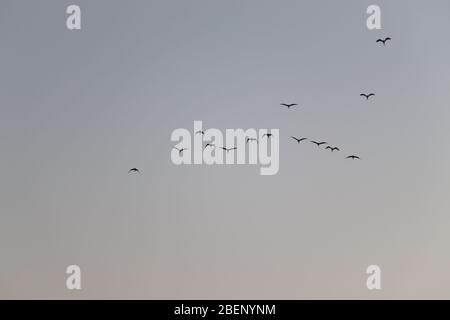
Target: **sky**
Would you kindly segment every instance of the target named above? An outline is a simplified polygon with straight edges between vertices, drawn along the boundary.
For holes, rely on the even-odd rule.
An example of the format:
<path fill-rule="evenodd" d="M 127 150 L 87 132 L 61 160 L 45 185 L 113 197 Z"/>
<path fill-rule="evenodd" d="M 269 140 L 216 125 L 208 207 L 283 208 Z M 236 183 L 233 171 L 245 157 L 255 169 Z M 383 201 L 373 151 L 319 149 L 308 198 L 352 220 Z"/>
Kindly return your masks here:
<path fill-rule="evenodd" d="M 450 3 L 446 0 L 419 1 L 307 0 L 150 0 L 42 1 L 2 0 L 0 10 L 0 299 L 450 299 L 450 232 L 450 157 L 449 132 L 450 72 L 449 55 Z M 174 165 L 170 159 L 173 143 L 170 138 L 174 129 L 185 128 L 192 132 L 194 120 L 202 120 L 204 128 L 230 129 L 237 128 L 280 129 L 280 171 L 274 176 L 260 176 L 258 165 Z M 66 267 L 75 264 L 82 269 L 82 290 L 66 290 Z M 375 264 L 382 269 L 382 290 L 366 289 L 366 267 Z M 81 30 L 66 29 L 66 8 L 73 3 L 81 6 Z M 382 30 L 368 30 L 366 8 L 374 3 L 381 7 Z M 333 154 L 308 143 L 296 144 L 291 135 L 326 141 L 342 150 Z M 374 41 L 388 36 L 393 39 L 384 47 Z M 288 110 L 279 106 L 286 101 L 300 104 Z M 363 92 L 377 93 L 368 101 L 358 95 Z M 348 154 L 359 154 L 361 161 L 344 159 Z M 141 174 L 127 174 L 132 167 L 140 168 Z"/>

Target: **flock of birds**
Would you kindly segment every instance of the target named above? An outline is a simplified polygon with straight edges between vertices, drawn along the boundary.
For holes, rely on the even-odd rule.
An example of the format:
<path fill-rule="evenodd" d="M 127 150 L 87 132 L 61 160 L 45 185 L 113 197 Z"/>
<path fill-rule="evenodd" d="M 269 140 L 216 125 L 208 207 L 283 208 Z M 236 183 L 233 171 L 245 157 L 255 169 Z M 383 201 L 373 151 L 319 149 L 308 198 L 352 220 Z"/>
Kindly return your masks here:
<path fill-rule="evenodd" d="M 306 138 L 307 137 L 298 138 L 294 136 L 292 136 L 290 137 L 298 143 L 296 144 L 299 144 L 304 141 L 309 141 L 314 144 L 318 147 L 320 148 L 322 145 L 326 145 L 325 150 L 329 150 L 332 152 L 337 151 L 341 151 L 339 147 L 328 144 L 328 142 L 324 141 L 317 141 Z M 352 155 L 347 156 L 346 159 L 350 159 L 354 160 L 356 159 L 360 160 L 362 159 L 358 156 L 352 154 Z M 283 105 L 285 104 L 280 104 Z"/>
<path fill-rule="evenodd" d="M 311 140 L 307 138 L 298 138 L 294 136 L 290 137 L 298 143 L 296 144 L 299 144 L 304 141 L 309 141 L 314 144 L 318 146 L 316 147 L 321 147 L 322 145 L 326 145 L 325 150 L 329 150 L 332 152 L 336 151 L 340 151 L 339 147 L 329 145 L 327 142 L 323 141 L 319 141 Z M 386 46 L 387 41 L 391 41 L 393 39 L 389 37 L 387 37 L 383 39 L 378 39 L 377 38 L 376 43 L 382 43 L 384 47 L 385 46 Z M 295 103 L 294 103 L 281 103 L 280 105 L 287 108 L 288 110 L 299 105 Z M 370 98 L 375 96 L 375 93 L 361 93 L 360 96 L 365 98 L 367 102 Z M 345 158 L 347 159 L 356 160 L 354 159 L 362 160 L 359 156 L 352 154 L 353 155 L 349 155 Z"/>
<path fill-rule="evenodd" d="M 324 141 L 317 141 L 304 137 L 300 138 L 293 136 L 289 137 L 291 138 L 299 144 L 305 141 L 309 141 L 314 144 L 318 147 L 320 148 L 322 145 L 326 145 L 325 150 L 329 150 L 332 152 L 337 151 L 341 151 L 339 147 L 330 145 L 328 142 Z M 353 154 L 348 156 L 345 158 L 354 160 L 356 159 L 361 160 L 360 156 L 354 155 Z M 368 94 L 361 93 L 360 96 L 364 96 L 368 100 L 370 97 L 376 95 L 372 93 Z M 288 104 L 282 103 L 281 106 L 285 106 L 289 109 L 294 106 L 296 106 L 299 104 Z"/>
<path fill-rule="evenodd" d="M 337 151 L 341 151 L 339 147 L 329 145 L 327 141 L 317 141 L 309 139 L 304 137 L 300 138 L 294 136 L 290 137 L 299 144 L 305 141 L 309 141 L 314 144 L 319 148 L 323 145 L 326 145 L 325 150 L 329 150 L 332 152 Z M 387 42 L 393 40 L 389 37 L 382 39 L 377 39 L 375 43 L 382 43 L 385 47 Z M 290 109 L 299 105 L 296 103 L 281 103 L 280 105 L 289 109 Z M 365 98 L 367 102 L 370 98 L 375 96 L 375 93 L 361 93 L 360 96 Z M 223 150 L 227 153 L 233 150 L 237 150 L 237 147 L 227 148 L 223 146 L 218 148 Z M 344 158 L 354 160 L 356 159 L 361 160 L 359 156 L 352 154 Z M 247 137 L 246 143 L 253 142 L 259 143 L 257 138 Z M 140 170 L 137 168 L 131 168 L 127 173 L 140 173 Z M 215 144 L 211 143 L 207 143 L 204 147 L 204 149 L 209 148 L 216 148 Z M 186 148 L 181 148 L 181 149 L 175 147 L 172 148 L 178 151 L 181 156 L 184 150 L 189 150 Z M 267 137 L 269 140 L 272 136 L 272 133 L 267 133 L 262 136 L 262 138 Z M 206 133 L 203 131 L 198 131 L 194 134 L 199 134 L 203 135 Z"/>

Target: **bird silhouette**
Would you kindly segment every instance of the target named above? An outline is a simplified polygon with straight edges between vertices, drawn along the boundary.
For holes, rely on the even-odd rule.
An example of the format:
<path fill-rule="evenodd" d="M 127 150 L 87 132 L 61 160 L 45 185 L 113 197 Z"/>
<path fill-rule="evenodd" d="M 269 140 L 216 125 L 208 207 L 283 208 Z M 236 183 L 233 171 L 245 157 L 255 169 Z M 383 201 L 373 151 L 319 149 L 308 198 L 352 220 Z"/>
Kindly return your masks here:
<path fill-rule="evenodd" d="M 215 146 L 215 145 L 211 143 L 207 143 L 204 148 L 205 150 L 207 147 L 211 147 L 214 148 Z"/>
<path fill-rule="evenodd" d="M 357 159 L 361 160 L 362 159 L 358 156 L 352 155 L 348 156 L 347 155 L 346 159 L 350 159 L 354 160 Z"/>
<path fill-rule="evenodd" d="M 135 168 L 133 168 L 129 170 L 128 173 L 140 173 L 139 169 Z"/>
<path fill-rule="evenodd" d="M 184 152 L 182 151 L 188 150 L 188 148 L 185 148 L 179 149 L 175 147 L 172 149 L 174 149 L 178 150 L 180 155 Z"/>
<path fill-rule="evenodd" d="M 373 93 L 367 94 L 361 93 L 360 96 L 365 97 L 367 101 L 371 96 L 375 96 L 375 94 Z"/>
<path fill-rule="evenodd" d="M 297 138 L 293 136 L 290 137 L 295 140 L 295 142 L 296 140 L 298 144 L 299 143 L 305 140 L 307 140 L 307 138 Z"/>
<path fill-rule="evenodd" d="M 259 142 L 258 141 L 258 139 L 254 138 L 249 138 L 249 136 L 246 140 L 246 144 L 247 143 L 251 141 Z"/>
<path fill-rule="evenodd" d="M 311 142 L 315 144 L 319 147 L 324 144 L 327 144 L 327 142 L 318 142 L 311 140 Z"/>
<path fill-rule="evenodd" d="M 382 45 L 385 46 L 387 41 L 392 40 L 390 37 L 387 37 L 383 40 L 384 39 L 379 39 L 375 41 L 378 43 L 380 42 L 384 44 Z"/>
<path fill-rule="evenodd" d="M 274 135 L 271 133 L 266 133 L 265 135 L 264 133 L 262 137 L 263 139 L 266 135 L 268 139 L 269 138 L 270 138 Z"/>
<path fill-rule="evenodd" d="M 284 106 L 288 108 L 289 109 L 294 106 L 295 106 L 299 105 L 295 103 L 289 104 L 283 103 L 279 105 Z"/>
<path fill-rule="evenodd" d="M 338 147 L 334 147 L 328 146 L 324 149 L 330 149 L 331 152 L 337 151 L 341 151 L 340 150 Z"/>
<path fill-rule="evenodd" d="M 200 130 L 196 132 L 196 134 L 200 134 L 204 135 L 206 133 L 204 131 Z"/>
<path fill-rule="evenodd" d="M 238 147 L 229 148 L 221 147 L 221 149 L 225 150 L 227 153 L 232 150 L 236 150 L 237 148 Z"/>

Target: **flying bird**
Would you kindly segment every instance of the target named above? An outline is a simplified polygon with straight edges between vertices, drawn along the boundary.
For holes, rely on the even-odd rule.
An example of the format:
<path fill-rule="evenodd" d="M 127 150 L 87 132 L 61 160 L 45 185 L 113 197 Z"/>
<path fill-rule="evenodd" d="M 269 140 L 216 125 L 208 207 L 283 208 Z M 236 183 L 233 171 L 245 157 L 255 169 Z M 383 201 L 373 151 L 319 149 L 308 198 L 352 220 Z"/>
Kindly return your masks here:
<path fill-rule="evenodd" d="M 296 140 L 298 144 L 299 143 L 305 140 L 307 140 L 307 138 L 297 138 L 293 136 L 290 137 L 295 140 L 295 142 Z"/>
<path fill-rule="evenodd" d="M 324 149 L 330 149 L 331 152 L 337 151 L 341 151 L 340 150 L 338 147 L 334 147 L 328 146 Z"/>
<path fill-rule="evenodd" d="M 319 147 L 324 144 L 327 144 L 327 142 L 318 142 L 311 140 L 311 142 L 315 144 Z"/>
<path fill-rule="evenodd" d="M 196 134 L 200 134 L 204 135 L 206 133 L 204 131 L 200 130 L 196 132 Z"/>
<path fill-rule="evenodd" d="M 387 41 L 392 40 L 390 37 L 386 37 L 383 41 L 383 39 L 379 39 L 375 42 L 379 43 L 379 42 L 383 43 L 383 46 L 385 46 Z"/>
<path fill-rule="evenodd" d="M 289 109 L 294 106 L 295 106 L 299 105 L 295 103 L 289 104 L 283 103 L 279 105 L 284 106 L 288 108 Z"/>
<path fill-rule="evenodd" d="M 346 159 L 350 159 L 354 160 L 357 159 L 361 160 L 362 159 L 358 156 L 352 155 L 348 156 L 347 155 Z"/>
<path fill-rule="evenodd" d="M 205 150 L 207 147 L 211 147 L 214 148 L 215 146 L 215 145 L 211 143 L 207 143 L 204 148 Z"/>
<path fill-rule="evenodd" d="M 128 173 L 140 173 L 139 169 L 135 168 L 133 168 L 129 170 Z"/>
<path fill-rule="evenodd" d="M 367 101 L 371 96 L 375 96 L 375 94 L 373 93 L 367 94 L 361 93 L 360 96 L 365 97 Z"/>
<path fill-rule="evenodd" d="M 258 142 L 258 139 L 254 138 L 249 138 L 249 136 L 246 140 L 246 144 L 247 143 L 251 141 L 255 141 Z"/>
<path fill-rule="evenodd" d="M 271 133 L 267 133 L 263 135 L 262 137 L 263 139 L 266 135 L 268 137 L 266 138 L 271 138 L 273 134 Z"/>
<path fill-rule="evenodd" d="M 184 152 L 182 151 L 189 150 L 186 148 L 179 149 L 175 147 L 172 149 L 174 149 L 178 150 L 180 155 Z"/>
<path fill-rule="evenodd" d="M 236 150 L 237 148 L 238 147 L 229 148 L 221 147 L 221 149 L 225 150 L 227 153 L 232 150 Z"/>

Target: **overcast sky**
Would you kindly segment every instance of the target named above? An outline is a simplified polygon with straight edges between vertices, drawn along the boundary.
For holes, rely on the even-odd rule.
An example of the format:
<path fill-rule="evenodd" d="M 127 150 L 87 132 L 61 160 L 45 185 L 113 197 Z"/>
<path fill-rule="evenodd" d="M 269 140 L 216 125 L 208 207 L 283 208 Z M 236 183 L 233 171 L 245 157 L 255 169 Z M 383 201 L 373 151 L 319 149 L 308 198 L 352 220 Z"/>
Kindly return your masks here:
<path fill-rule="evenodd" d="M 449 1 L 282 0 L 181 0 L 135 1 L 113 0 L 42 1 L 1 0 L 0 13 L 0 298 L 88 298 L 187 299 L 418 298 L 450 298 L 450 168 L 449 121 L 450 83 Z M 204 128 L 275 128 L 280 130 L 280 170 L 276 176 L 261 176 L 257 165 L 205 166 L 175 166 L 170 159 L 172 130 L 179 128 L 193 129 L 193 120 L 202 120 Z M 66 6 L 76 2 L 82 9 L 82 30 L 70 32 L 66 27 Z M 78 264 L 82 271 L 82 291 L 68 291 L 65 287 L 67 265 Z M 382 291 L 369 291 L 366 287 L 366 268 L 373 263 L 382 269 Z M 366 28 L 367 6 L 378 3 L 382 11 L 382 30 L 371 31 Z M 332 154 L 309 143 L 295 144 L 290 135 L 326 141 L 342 149 Z M 283 102 L 297 102 L 301 107 L 287 110 L 278 105 Z M 362 92 L 376 92 L 376 96 L 367 102 L 358 95 Z M 385 35 L 393 38 L 385 47 L 374 42 Z M 348 154 L 358 154 L 363 161 L 344 160 Z M 139 167 L 141 175 L 128 175 L 131 167 Z"/>

